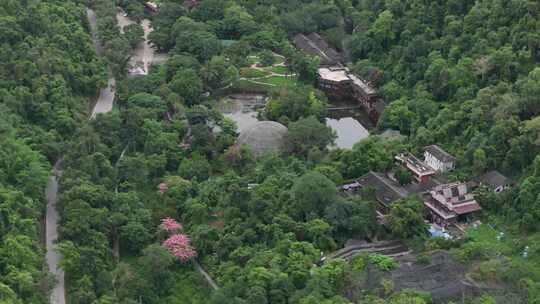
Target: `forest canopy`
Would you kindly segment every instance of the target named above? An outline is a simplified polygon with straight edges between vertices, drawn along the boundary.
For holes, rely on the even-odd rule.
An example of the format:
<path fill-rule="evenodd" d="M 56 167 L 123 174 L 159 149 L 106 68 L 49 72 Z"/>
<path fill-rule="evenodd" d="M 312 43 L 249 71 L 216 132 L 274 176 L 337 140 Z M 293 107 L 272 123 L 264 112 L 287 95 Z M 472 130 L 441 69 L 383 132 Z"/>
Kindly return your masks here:
<path fill-rule="evenodd" d="M 50 291 L 57 283 L 47 270 L 44 223 L 48 199 L 45 189 L 53 176 L 61 181 L 57 209 L 60 215 L 57 247 L 65 277 L 67 302 L 83 304 L 132 303 L 274 303 L 278 304 L 433 303 L 430 293 L 402 288 L 387 277 L 400 263 L 389 256 L 365 253 L 350 260 L 325 258 L 351 241 L 402 240 L 417 257 L 417 264 L 428 265 L 433 251 L 447 251 L 479 286 L 497 286 L 466 298 L 467 303 L 533 303 L 540 299 L 539 227 L 540 203 L 540 4 L 535 0 L 489 1 L 443 0 L 438 1 L 352 0 L 242 0 L 156 1 L 156 10 L 141 0 L 4 0 L 0 5 L 0 277 L 0 303 L 49 303 Z M 394 155 L 407 150 L 417 154 L 430 144 L 437 144 L 456 157 L 456 169 L 443 177 L 449 181 L 470 181 L 489 171 L 498 170 L 513 180 L 509 189 L 499 195 L 481 188 L 474 193 L 483 210 L 479 218 L 484 224 L 456 242 L 428 236 L 421 197 L 402 198 L 392 205 L 382 226 L 377 195 L 370 188 L 358 195 L 344 195 L 340 187 L 372 172 L 392 172 L 403 187 L 414 181 L 407 171 L 396 166 Z M 317 85 L 317 70 L 322 60 L 294 47 L 294 35 L 316 33 L 343 56 L 343 64 L 378 91 L 387 106 L 368 137 L 348 149 L 334 149 L 335 133 L 325 124 L 331 99 Z M 241 127 L 219 108 L 221 100 L 234 93 L 263 94 L 265 102 L 256 119 L 279 122 L 285 130 L 283 150 L 260 156 L 237 142 Z M 131 75 L 133 60 L 144 43 L 152 43 L 162 60 L 136 76 Z M 89 119 L 102 88 L 115 94 L 113 110 Z M 387 129 L 399 131 L 401 137 L 393 139 L 378 135 Z M 96 12 L 96 28 L 89 20 L 89 8 Z M 121 29 L 118 16 L 134 21 Z M 142 20 L 150 21 L 152 32 L 143 31 Z M 371 282 L 372 274 L 381 275 L 381 280 Z M 107 79 L 115 78 L 115 85 L 107 87 Z"/>

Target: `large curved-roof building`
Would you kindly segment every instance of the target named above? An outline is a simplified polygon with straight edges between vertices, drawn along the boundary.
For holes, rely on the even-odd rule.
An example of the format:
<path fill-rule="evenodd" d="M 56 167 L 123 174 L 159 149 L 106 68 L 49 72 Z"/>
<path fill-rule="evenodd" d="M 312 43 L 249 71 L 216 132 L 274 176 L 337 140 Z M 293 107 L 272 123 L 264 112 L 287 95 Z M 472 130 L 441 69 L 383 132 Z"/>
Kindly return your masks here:
<path fill-rule="evenodd" d="M 255 156 L 261 156 L 267 153 L 272 153 L 279 152 L 284 148 L 285 142 L 285 137 L 287 133 L 287 127 L 279 123 L 272 121 L 261 121 L 250 126 L 241 132 L 239 137 L 237 143 L 241 145 L 245 145 L 251 148 Z"/>

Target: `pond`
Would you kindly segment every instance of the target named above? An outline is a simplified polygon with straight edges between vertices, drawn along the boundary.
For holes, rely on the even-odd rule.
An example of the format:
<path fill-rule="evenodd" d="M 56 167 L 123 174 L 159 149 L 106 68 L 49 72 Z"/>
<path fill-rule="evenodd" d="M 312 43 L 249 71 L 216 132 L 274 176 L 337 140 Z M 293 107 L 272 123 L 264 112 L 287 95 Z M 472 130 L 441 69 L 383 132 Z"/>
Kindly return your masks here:
<path fill-rule="evenodd" d="M 257 118 L 258 114 L 257 109 L 264 107 L 267 97 L 260 94 L 234 94 L 226 97 L 218 106 L 218 110 L 226 117 L 236 122 L 238 128 L 238 132 L 245 130 L 259 121 Z"/>
<path fill-rule="evenodd" d="M 326 119 L 326 125 L 335 131 L 337 136 L 335 144 L 332 148 L 351 149 L 354 144 L 369 136 L 368 128 L 372 128 L 372 124 L 364 111 L 355 104 L 348 102 L 341 102 L 339 103 L 333 103 L 329 105 L 328 117 Z M 257 109 L 264 107 L 267 100 L 266 96 L 259 94 L 234 94 L 228 96 L 218 104 L 218 110 L 237 124 L 238 132 L 245 130 L 258 121 L 257 117 L 258 115 Z"/>
<path fill-rule="evenodd" d="M 356 103 L 344 101 L 345 102 L 333 102 L 329 104 L 329 108 L 326 120 L 326 125 L 333 129 L 336 133 L 337 137 L 333 148 L 350 149 L 354 146 L 354 144 L 369 136 L 368 128 L 373 126 L 367 115 L 362 108 L 359 108 Z"/>

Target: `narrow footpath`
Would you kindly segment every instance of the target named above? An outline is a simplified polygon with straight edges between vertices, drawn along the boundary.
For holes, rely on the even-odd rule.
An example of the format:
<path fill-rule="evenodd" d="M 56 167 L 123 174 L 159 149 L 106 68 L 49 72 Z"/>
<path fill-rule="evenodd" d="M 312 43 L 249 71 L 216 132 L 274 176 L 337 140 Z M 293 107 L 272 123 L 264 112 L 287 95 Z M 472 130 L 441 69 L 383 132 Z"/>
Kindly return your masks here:
<path fill-rule="evenodd" d="M 59 216 L 56 207 L 58 191 L 58 179 L 60 172 L 59 170 L 61 161 L 57 161 L 52 170 L 52 173 L 49 179 L 46 191 L 47 204 L 46 217 L 46 258 L 49 270 L 56 278 L 56 284 L 50 296 L 50 303 L 55 304 L 65 304 L 65 294 L 64 273 L 65 272 L 58 267 L 61 256 L 54 248 L 54 243 L 58 236 L 58 227 Z"/>
<path fill-rule="evenodd" d="M 64 276 L 64 271 L 58 267 L 61 259 L 60 253 L 56 251 L 55 246 L 58 236 L 58 228 L 59 216 L 56 207 L 58 196 L 59 185 L 58 181 L 61 174 L 61 159 L 54 166 L 50 176 L 46 191 L 47 203 L 46 226 L 46 258 L 50 273 L 54 275 L 56 279 L 56 284 L 53 289 L 50 298 L 50 304 L 66 304 L 66 298 Z M 150 21 L 145 19 L 142 24 L 145 33 L 143 45 L 135 50 L 135 55 L 131 60 L 137 63 L 142 63 L 143 75 L 147 74 L 149 65 L 153 63 L 160 63 L 166 61 L 168 56 L 164 54 L 156 54 L 148 39 L 148 35 L 152 29 Z M 107 87 L 101 89 L 99 96 L 91 112 L 90 119 L 94 119 L 97 114 L 110 112 L 112 110 L 116 91 L 116 81 L 109 70 L 109 77 Z M 90 25 L 91 35 L 97 54 L 102 54 L 103 49 L 98 37 L 97 30 L 97 20 L 95 12 L 91 9 L 87 7 L 87 17 Z M 220 288 L 206 271 L 195 260 L 195 266 L 197 270 L 206 280 L 212 289 L 216 290 Z M 132 21 L 119 13 L 117 16 L 121 29 Z M 125 148 L 121 156 L 126 152 Z"/>
<path fill-rule="evenodd" d="M 195 267 L 200 274 L 205 278 L 208 283 L 212 288 L 212 289 L 217 290 L 219 289 L 219 287 L 211 277 L 201 266 L 197 260 L 194 260 Z"/>
<path fill-rule="evenodd" d="M 50 298 L 50 304 L 66 304 L 66 298 L 64 276 L 64 271 L 58 266 L 62 255 L 55 249 L 55 244 L 58 238 L 58 229 L 59 215 L 56 207 L 58 199 L 59 178 L 61 174 L 61 159 L 54 165 L 46 190 L 47 205 L 46 218 L 46 259 L 49 270 L 54 276 L 56 280 L 56 284 L 53 289 Z M 90 119 L 94 119 L 97 114 L 110 112 L 112 110 L 115 94 L 115 81 L 114 77 L 110 76 L 107 87 L 100 90 L 100 94 L 96 103 L 91 113 Z M 91 34 L 97 54 L 101 54 L 102 48 L 97 35 L 97 22 L 95 12 L 87 7 L 87 16 L 90 24 Z"/>

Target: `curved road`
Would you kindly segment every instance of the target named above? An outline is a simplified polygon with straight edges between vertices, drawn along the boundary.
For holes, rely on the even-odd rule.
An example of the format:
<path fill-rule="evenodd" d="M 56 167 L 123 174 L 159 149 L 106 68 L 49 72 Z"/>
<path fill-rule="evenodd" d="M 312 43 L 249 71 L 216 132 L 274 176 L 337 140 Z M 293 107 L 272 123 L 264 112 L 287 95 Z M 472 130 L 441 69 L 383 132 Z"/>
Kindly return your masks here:
<path fill-rule="evenodd" d="M 58 236 L 58 226 L 59 216 L 56 207 L 58 196 L 58 179 L 61 173 L 61 160 L 58 160 L 54 166 L 45 192 L 47 200 L 46 221 L 46 227 L 45 231 L 46 239 L 46 259 L 49 270 L 56 278 L 56 283 L 50 296 L 50 304 L 66 304 L 65 293 L 64 271 L 58 266 L 61 259 L 60 253 L 56 251 L 55 246 Z M 93 119 L 98 113 L 106 113 L 112 110 L 115 93 L 115 79 L 110 76 L 107 87 L 100 90 L 100 94 L 89 119 Z M 87 15 L 90 25 L 92 37 L 97 53 L 100 54 L 102 50 L 101 46 L 99 42 L 96 29 L 97 25 L 96 16 L 93 10 L 87 8 Z"/>

